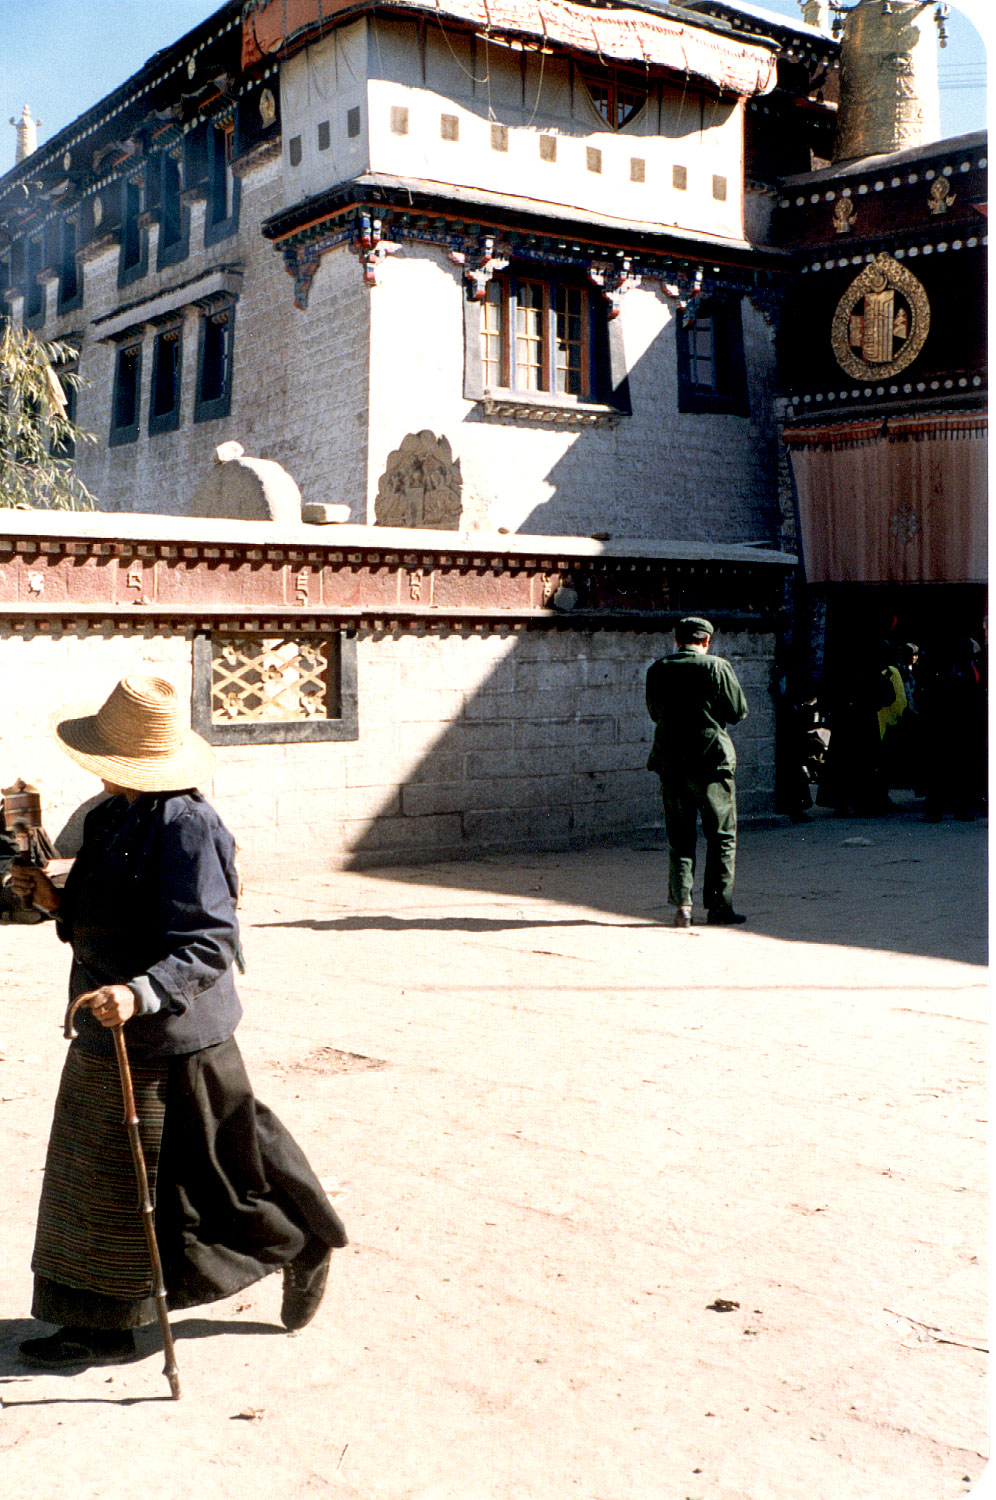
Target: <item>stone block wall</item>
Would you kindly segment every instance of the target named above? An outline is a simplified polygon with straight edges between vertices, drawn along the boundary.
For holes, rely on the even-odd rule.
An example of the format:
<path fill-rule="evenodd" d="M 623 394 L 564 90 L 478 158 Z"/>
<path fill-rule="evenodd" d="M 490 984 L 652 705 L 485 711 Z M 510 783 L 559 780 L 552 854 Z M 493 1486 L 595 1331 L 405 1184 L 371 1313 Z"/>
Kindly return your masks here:
<path fill-rule="evenodd" d="M 359 739 L 320 744 L 243 746 L 218 749 L 218 772 L 207 792 L 235 834 L 244 874 L 271 872 L 283 865 L 320 870 L 352 863 L 390 863 L 476 855 L 489 850 L 579 844 L 662 821 L 656 778 L 645 770 L 652 728 L 644 706 L 644 678 L 651 659 L 672 649 L 671 636 L 625 631 L 544 630 L 435 634 L 364 631 L 358 637 Z M 191 681 L 191 640 L 185 632 L 13 628 L 0 625 L 0 647 L 9 706 L 0 743 L 0 785 L 22 777 L 41 786 L 47 828 L 54 838 L 69 824 L 65 852 L 73 852 L 78 806 L 99 792 L 99 783 L 60 752 L 48 729 L 49 714 L 70 699 L 99 702 L 125 672 L 168 675 L 186 695 Z M 773 636 L 746 632 L 717 638 L 716 649 L 733 662 L 750 701 L 751 715 L 734 733 L 740 762 L 738 786 L 742 815 L 748 818 L 773 811 L 773 713 L 768 688 Z"/>
<path fill-rule="evenodd" d="M 356 520 L 365 520 L 369 296 L 354 255 L 326 256 L 315 279 L 307 313 L 294 307 L 294 284 L 273 246 L 262 238 L 260 224 L 281 206 L 280 160 L 256 166 L 242 177 L 238 233 L 204 249 L 204 201 L 191 205 L 190 254 L 178 264 L 156 272 L 158 225 L 149 228 L 148 273 L 122 292 L 117 286 L 119 251 L 114 245 L 84 266 L 84 307 L 45 322 L 44 337 L 83 333 L 80 371 L 88 383 L 78 396 L 77 422 L 98 439 L 96 446 L 80 448 L 78 470 L 103 510 L 184 515 L 221 442 L 239 440 L 248 455 L 280 462 L 299 483 L 303 500 L 354 504 Z M 231 404 L 229 416 L 194 422 L 198 350 L 198 313 L 189 307 L 183 323 L 180 418 L 176 431 L 149 434 L 148 420 L 152 375 L 153 332 L 146 328 L 143 345 L 139 434 L 134 442 L 108 447 L 115 376 L 115 344 L 101 339 L 99 319 L 129 304 L 173 291 L 222 267 L 242 274 L 234 316 Z M 49 288 L 50 307 L 55 308 L 55 287 Z"/>

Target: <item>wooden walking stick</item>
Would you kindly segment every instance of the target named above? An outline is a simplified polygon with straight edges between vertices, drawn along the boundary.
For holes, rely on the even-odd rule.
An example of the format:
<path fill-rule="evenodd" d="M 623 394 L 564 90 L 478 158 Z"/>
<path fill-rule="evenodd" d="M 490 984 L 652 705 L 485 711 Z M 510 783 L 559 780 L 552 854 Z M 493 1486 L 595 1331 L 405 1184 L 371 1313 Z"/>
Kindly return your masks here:
<path fill-rule="evenodd" d="M 138 1188 L 140 1207 L 152 1274 L 153 1290 L 162 1338 L 165 1360 L 163 1372 L 169 1383 L 172 1399 L 179 1400 L 181 1393 L 173 1339 L 169 1323 L 161 1261 L 155 1234 L 153 1211 L 144 1154 L 139 1134 L 139 1121 L 135 1102 L 131 1071 L 123 1031 L 123 1024 L 119 1023 L 111 1028 L 120 1078 L 124 1105 L 124 1122 L 127 1128 Z M 81 998 L 71 1005 L 66 1017 L 65 1034 L 68 1040 L 72 1038 L 75 1013 Z"/>

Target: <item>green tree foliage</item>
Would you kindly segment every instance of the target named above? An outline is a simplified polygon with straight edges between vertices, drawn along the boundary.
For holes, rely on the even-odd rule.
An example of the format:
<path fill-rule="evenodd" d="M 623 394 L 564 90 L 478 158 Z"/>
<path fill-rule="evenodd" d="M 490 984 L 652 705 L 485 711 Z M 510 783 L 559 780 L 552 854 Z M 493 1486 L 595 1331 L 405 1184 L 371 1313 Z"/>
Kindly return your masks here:
<path fill-rule="evenodd" d="M 18 329 L 0 320 L 0 507 L 93 510 L 95 501 L 75 471 L 75 453 L 80 446 L 97 441 L 94 436 L 81 430 L 68 416 L 66 389 L 78 389 L 85 383 L 75 371 L 60 368 L 75 363 L 78 351 L 63 342 L 41 342 L 28 330 Z"/>

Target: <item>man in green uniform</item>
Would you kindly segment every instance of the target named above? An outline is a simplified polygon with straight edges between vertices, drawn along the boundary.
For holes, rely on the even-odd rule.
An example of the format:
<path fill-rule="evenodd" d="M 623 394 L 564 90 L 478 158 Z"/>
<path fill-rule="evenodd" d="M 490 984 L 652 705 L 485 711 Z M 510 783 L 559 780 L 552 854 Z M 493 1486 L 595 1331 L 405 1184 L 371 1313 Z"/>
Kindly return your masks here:
<path fill-rule="evenodd" d="M 654 662 L 649 669 L 646 684 L 647 706 L 657 727 L 648 766 L 660 779 L 669 851 L 669 903 L 675 907 L 674 926 L 691 926 L 698 817 L 701 821 L 707 848 L 703 895 L 710 925 L 737 925 L 747 920 L 732 908 L 736 848 L 735 751 L 725 726 L 741 722 L 748 712 L 747 701 L 731 664 L 708 654 L 714 629 L 708 620 L 692 615 L 681 620 L 675 630 L 676 652 Z"/>

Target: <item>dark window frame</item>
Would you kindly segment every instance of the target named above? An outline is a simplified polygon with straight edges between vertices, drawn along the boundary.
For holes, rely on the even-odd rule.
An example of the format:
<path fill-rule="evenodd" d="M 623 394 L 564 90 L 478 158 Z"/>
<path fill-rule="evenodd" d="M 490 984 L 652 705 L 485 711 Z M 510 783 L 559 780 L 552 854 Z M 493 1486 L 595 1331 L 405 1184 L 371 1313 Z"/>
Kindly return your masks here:
<path fill-rule="evenodd" d="M 220 419 L 230 414 L 233 371 L 235 299 L 223 299 L 200 308 L 194 416 L 195 423 Z M 220 379 L 216 380 L 214 374 L 215 353 L 213 328 L 224 328 Z"/>
<path fill-rule="evenodd" d="M 76 351 L 74 358 L 56 366 L 55 373 L 60 380 L 65 400 L 66 416 L 70 423 L 76 424 L 79 391 L 77 385 L 64 379 L 65 375 L 78 375 L 81 350 L 77 339 L 73 337 L 62 341 Z M 50 450 L 54 457 L 62 459 L 74 459 L 76 455 L 76 444 L 71 438 L 63 442 L 52 442 Z"/>
<path fill-rule="evenodd" d="M 165 151 L 160 156 L 159 230 L 156 265 L 157 271 L 182 262 L 189 257 L 190 211 L 182 198 L 183 190 L 182 167 L 173 152 Z"/>
<path fill-rule="evenodd" d="M 742 298 L 734 296 L 715 296 L 701 301 L 679 316 L 676 331 L 676 342 L 678 377 L 678 410 L 685 413 L 714 413 L 750 417 L 750 407 L 743 344 L 742 315 Z M 704 348 L 702 341 L 707 335 L 711 343 L 711 353 Z M 711 365 L 710 378 L 704 378 Z"/>
<path fill-rule="evenodd" d="M 204 230 L 204 246 L 207 248 L 237 233 L 239 226 L 241 194 L 241 180 L 234 172 L 232 166 L 234 154 L 234 121 L 214 123 L 208 127 L 207 150 L 207 197 Z"/>
<path fill-rule="evenodd" d="M 120 244 L 118 274 L 118 287 L 124 287 L 145 276 L 148 270 L 148 232 L 140 223 L 144 212 L 145 186 L 143 179 L 136 177 L 122 181 Z"/>
<path fill-rule="evenodd" d="M 41 327 L 46 319 L 47 296 L 45 287 L 40 279 L 44 269 L 44 243 L 42 235 L 39 233 L 26 238 L 24 254 L 24 289 L 23 322 L 25 327 L 33 329 Z"/>
<path fill-rule="evenodd" d="M 292 744 L 337 741 L 354 741 L 358 739 L 357 651 L 355 634 L 345 631 L 317 631 L 284 632 L 275 629 L 199 632 L 194 636 L 191 711 L 191 722 L 194 730 L 212 745 Z M 213 722 L 211 712 L 214 645 L 228 636 L 273 636 L 282 634 L 295 638 L 320 639 L 336 646 L 338 715 L 320 720 L 267 721 L 220 724 Z"/>
<path fill-rule="evenodd" d="M 179 427 L 182 385 L 182 357 L 183 347 L 182 322 L 174 321 L 156 330 L 153 347 L 147 431 L 151 435 L 174 431 Z"/>
<path fill-rule="evenodd" d="M 138 338 L 121 342 L 116 349 L 111 411 L 111 423 L 108 442 L 111 447 L 127 444 L 138 440 L 141 408 L 142 342 Z M 121 410 L 123 390 L 122 377 L 126 363 L 133 367 L 129 382 L 132 400 L 132 412 L 129 422 L 121 422 Z"/>
<path fill-rule="evenodd" d="M 57 302 L 57 312 L 61 314 L 74 310 L 82 306 L 84 295 L 84 268 L 78 259 L 79 225 L 75 216 L 67 216 L 62 222 L 60 234 L 61 248 Z"/>

